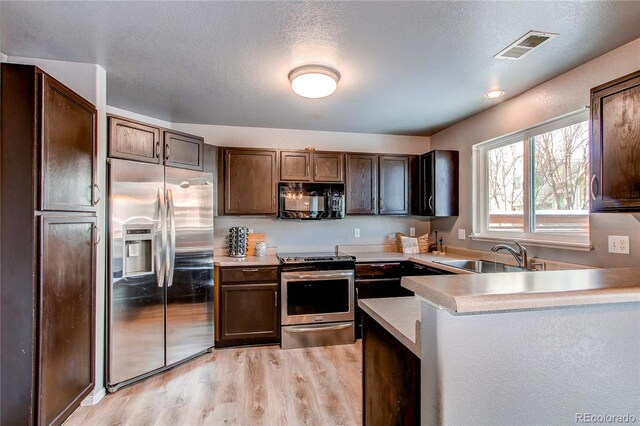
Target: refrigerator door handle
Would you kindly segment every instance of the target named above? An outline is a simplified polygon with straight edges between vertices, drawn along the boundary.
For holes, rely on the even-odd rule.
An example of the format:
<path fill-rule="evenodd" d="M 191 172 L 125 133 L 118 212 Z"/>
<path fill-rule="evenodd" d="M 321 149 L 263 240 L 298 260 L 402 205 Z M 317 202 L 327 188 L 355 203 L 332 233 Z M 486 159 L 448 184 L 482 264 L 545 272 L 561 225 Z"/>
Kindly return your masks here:
<path fill-rule="evenodd" d="M 167 253 L 168 254 L 167 263 L 168 272 L 167 283 L 167 287 L 171 287 L 173 278 L 175 264 L 176 242 L 175 217 L 175 212 L 173 200 L 173 194 L 171 189 L 167 189 L 167 196 L 169 227 L 169 241 Z"/>
<path fill-rule="evenodd" d="M 158 287 L 164 287 L 165 269 L 164 254 L 166 250 L 166 230 L 164 218 L 165 210 L 165 200 L 163 188 L 158 188 L 157 196 L 158 202 L 158 219 L 161 226 L 161 231 L 160 246 L 156 248 L 155 254 L 156 270 L 156 274 L 158 283 Z"/>

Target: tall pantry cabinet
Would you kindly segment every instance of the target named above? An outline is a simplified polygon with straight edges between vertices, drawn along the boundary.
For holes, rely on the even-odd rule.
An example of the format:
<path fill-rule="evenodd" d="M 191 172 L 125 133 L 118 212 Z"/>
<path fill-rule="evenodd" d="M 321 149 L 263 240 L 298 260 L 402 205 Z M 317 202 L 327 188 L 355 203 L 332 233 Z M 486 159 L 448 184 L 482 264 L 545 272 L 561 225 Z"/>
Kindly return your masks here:
<path fill-rule="evenodd" d="M 91 391 L 94 385 L 95 301 L 95 246 L 101 235 L 96 226 L 96 205 L 101 194 L 95 182 L 97 119 L 95 107 L 37 67 L 2 63 L 0 93 L 1 101 L 0 194 L 0 423 L 5 424 L 61 424 Z"/>

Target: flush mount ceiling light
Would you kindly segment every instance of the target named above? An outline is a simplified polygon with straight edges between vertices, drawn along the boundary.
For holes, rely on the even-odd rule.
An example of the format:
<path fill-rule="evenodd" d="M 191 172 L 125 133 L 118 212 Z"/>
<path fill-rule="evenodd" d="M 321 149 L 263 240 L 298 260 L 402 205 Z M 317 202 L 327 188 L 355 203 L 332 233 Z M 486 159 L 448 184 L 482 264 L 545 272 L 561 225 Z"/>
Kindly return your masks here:
<path fill-rule="evenodd" d="M 492 99 L 500 97 L 500 96 L 504 95 L 505 92 L 501 90 L 497 89 L 496 90 L 492 90 L 487 92 L 483 95 L 485 98 Z"/>
<path fill-rule="evenodd" d="M 329 67 L 318 65 L 306 65 L 293 69 L 289 74 L 289 78 L 293 91 L 300 96 L 308 98 L 322 98 L 331 95 L 336 89 L 340 76 L 339 72 Z"/>

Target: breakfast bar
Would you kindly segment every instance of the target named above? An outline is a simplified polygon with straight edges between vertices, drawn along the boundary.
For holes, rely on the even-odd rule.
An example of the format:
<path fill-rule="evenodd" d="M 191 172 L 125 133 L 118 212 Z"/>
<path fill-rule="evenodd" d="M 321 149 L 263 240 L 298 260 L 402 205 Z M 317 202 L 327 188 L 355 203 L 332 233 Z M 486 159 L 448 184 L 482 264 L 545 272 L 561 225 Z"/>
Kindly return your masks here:
<path fill-rule="evenodd" d="M 625 268 L 495 274 L 476 274 L 403 278 L 402 285 L 411 290 L 421 299 L 421 424 L 530 424 L 573 423 L 585 413 L 640 417 L 640 268 Z"/>

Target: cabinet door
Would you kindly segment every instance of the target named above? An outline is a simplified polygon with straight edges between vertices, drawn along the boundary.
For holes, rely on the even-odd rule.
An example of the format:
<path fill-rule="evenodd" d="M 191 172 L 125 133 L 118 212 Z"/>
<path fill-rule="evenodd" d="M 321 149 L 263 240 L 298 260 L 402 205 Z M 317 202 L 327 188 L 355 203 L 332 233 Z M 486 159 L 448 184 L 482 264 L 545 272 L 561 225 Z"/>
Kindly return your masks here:
<path fill-rule="evenodd" d="M 435 161 L 435 155 L 433 151 L 420 156 L 420 214 L 426 216 L 431 216 L 435 215 L 434 179 L 435 173 L 434 165 Z"/>
<path fill-rule="evenodd" d="M 591 90 L 591 197 L 591 211 L 598 212 L 615 211 L 640 212 L 640 71 Z"/>
<path fill-rule="evenodd" d="M 109 157 L 133 160 L 157 164 L 161 164 L 162 160 L 162 147 L 160 143 L 160 129 L 141 123 L 123 119 L 116 117 L 109 117 Z"/>
<path fill-rule="evenodd" d="M 276 150 L 244 149 L 225 149 L 224 178 L 224 213 L 228 215 L 253 215 L 276 214 L 277 154 Z"/>
<path fill-rule="evenodd" d="M 380 181 L 379 206 L 379 211 L 381 215 L 409 215 L 409 156 L 380 155 L 379 160 L 379 175 Z"/>
<path fill-rule="evenodd" d="M 313 158 L 313 174 L 315 182 L 344 182 L 344 154 L 337 152 L 315 152 Z"/>
<path fill-rule="evenodd" d="M 80 211 L 95 211 L 94 201 L 96 158 L 96 110 L 94 106 L 57 81 L 45 74 L 40 74 L 43 94 L 41 125 L 41 177 L 42 181 L 41 198 L 41 210 Z"/>
<path fill-rule="evenodd" d="M 169 166 L 201 171 L 203 167 L 204 140 L 202 138 L 174 132 L 164 131 L 164 147 L 165 165 Z"/>
<path fill-rule="evenodd" d="M 302 182 L 311 180 L 311 151 L 280 151 L 280 179 L 284 181 L 298 181 Z"/>
<path fill-rule="evenodd" d="M 94 244 L 95 216 L 74 216 L 58 217 L 46 216 L 40 218 L 41 247 L 40 258 L 39 369 L 38 403 L 39 411 L 38 424 L 59 424 L 79 406 L 83 398 L 91 392 L 94 384 L 94 315 L 95 311 L 94 274 L 95 251 Z"/>
<path fill-rule="evenodd" d="M 378 192 L 377 179 L 378 164 L 377 155 L 373 154 L 347 154 L 346 159 L 346 214 L 352 214 L 373 215 L 377 214 L 377 196 Z"/>
<path fill-rule="evenodd" d="M 279 318 L 278 284 L 274 283 L 267 284 L 250 284 L 222 285 L 220 292 L 221 341 L 235 341 L 239 344 L 251 343 L 257 341 L 271 340 L 279 338 L 278 316 Z"/>

